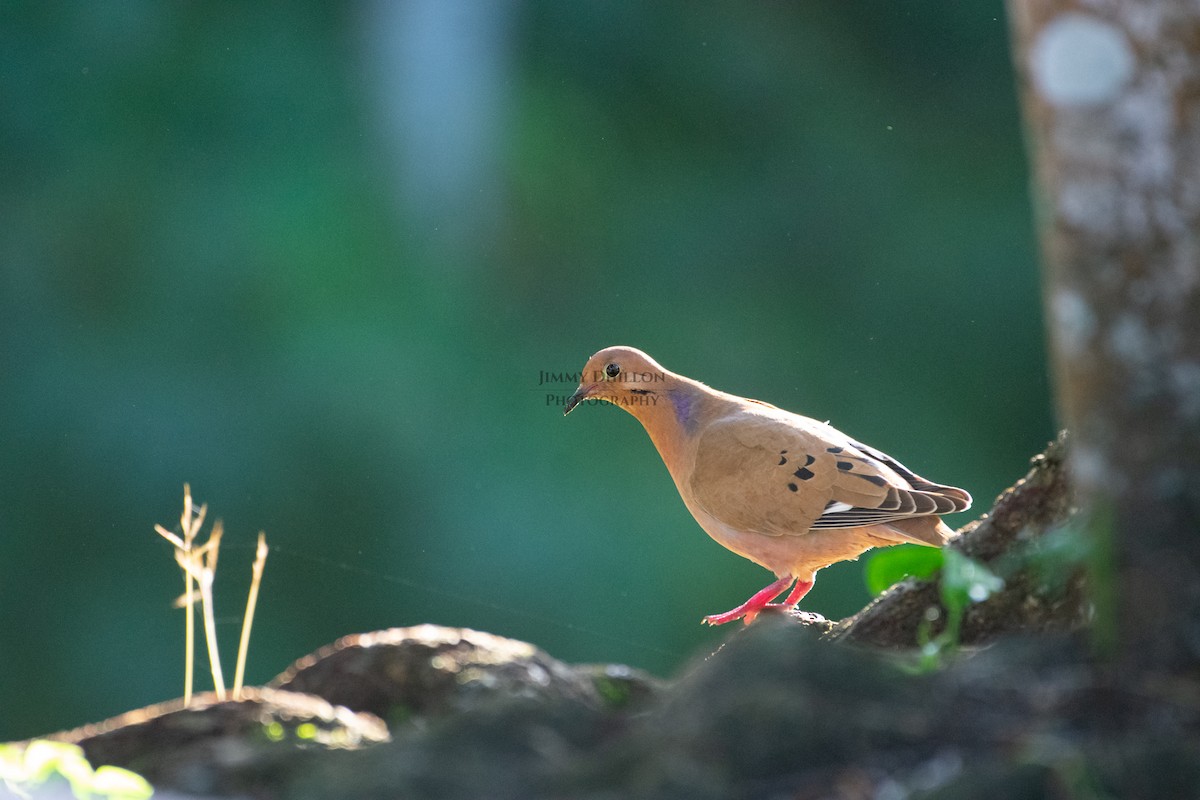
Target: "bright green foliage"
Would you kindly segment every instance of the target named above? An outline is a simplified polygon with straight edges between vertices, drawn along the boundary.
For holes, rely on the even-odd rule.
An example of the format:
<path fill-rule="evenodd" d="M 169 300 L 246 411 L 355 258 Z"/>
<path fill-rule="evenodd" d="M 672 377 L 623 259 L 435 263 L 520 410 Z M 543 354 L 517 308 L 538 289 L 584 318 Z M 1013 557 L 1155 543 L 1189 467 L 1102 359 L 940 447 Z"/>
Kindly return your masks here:
<path fill-rule="evenodd" d="M 921 647 L 919 669 L 932 669 L 939 665 L 943 656 L 957 648 L 962 617 L 968 605 L 985 600 L 1004 586 L 1004 581 L 981 563 L 966 556 L 957 550 L 902 546 L 876 552 L 867 563 L 863 575 L 869 590 L 877 596 L 900 580 L 909 577 L 927 579 L 939 573 L 940 598 L 947 617 L 943 631 L 935 637 L 930 635 L 931 625 L 941 616 L 937 608 L 932 608 L 917 633 Z"/>
<path fill-rule="evenodd" d="M 81 800 L 144 800 L 153 796 L 153 789 L 145 779 L 133 772 L 114 766 L 102 766 L 94 770 L 85 757 L 81 748 L 76 745 L 42 740 L 36 740 L 26 745 L 0 745 L 0 780 L 7 789 L 22 797 L 56 777 L 68 782 L 75 797 Z"/>
<path fill-rule="evenodd" d="M 947 615 L 946 623 L 941 633 L 931 638 L 929 632 L 932 624 L 937 618 L 936 613 L 927 617 L 918 631 L 918 636 L 921 646 L 919 667 L 926 670 L 936 668 L 945 656 L 953 652 L 958 647 L 961 622 L 966 608 L 973 603 L 982 602 L 1003 587 L 1004 581 L 981 563 L 969 558 L 956 550 L 944 549 L 944 562 L 939 583 L 941 601 Z"/>
<path fill-rule="evenodd" d="M 138 800 L 151 797 L 154 790 L 144 778 L 137 774 L 125 769 L 109 765 L 103 765 L 96 769 L 92 779 L 91 788 L 92 794 L 101 797 L 126 800 Z"/>
<path fill-rule="evenodd" d="M 943 603 L 951 614 L 959 613 L 971 603 L 981 602 L 1002 588 L 1004 584 L 1003 580 L 991 572 L 981 563 L 970 558 L 955 550 L 943 550 L 944 562 L 941 579 L 941 595 Z"/>
<path fill-rule="evenodd" d="M 908 577 L 927 578 L 939 571 L 943 565 L 943 550 L 915 545 L 901 545 L 877 551 L 867 561 L 864 571 L 864 579 L 868 589 L 876 597 L 901 580 Z"/>

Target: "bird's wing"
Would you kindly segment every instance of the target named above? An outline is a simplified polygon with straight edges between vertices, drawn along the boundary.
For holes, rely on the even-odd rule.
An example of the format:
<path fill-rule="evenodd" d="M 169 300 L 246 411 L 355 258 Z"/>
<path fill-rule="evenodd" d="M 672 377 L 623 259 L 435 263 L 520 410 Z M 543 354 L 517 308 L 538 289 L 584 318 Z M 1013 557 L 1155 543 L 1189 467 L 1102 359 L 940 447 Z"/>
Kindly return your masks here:
<path fill-rule="evenodd" d="M 806 534 L 809 530 L 865 527 L 913 517 L 943 514 L 966 509 L 971 499 L 964 490 L 930 483 L 879 451 L 854 442 L 827 424 L 773 409 L 768 413 L 752 410 L 713 421 L 701 432 L 688 488 L 693 500 L 711 515 L 735 529 L 774 536 Z"/>

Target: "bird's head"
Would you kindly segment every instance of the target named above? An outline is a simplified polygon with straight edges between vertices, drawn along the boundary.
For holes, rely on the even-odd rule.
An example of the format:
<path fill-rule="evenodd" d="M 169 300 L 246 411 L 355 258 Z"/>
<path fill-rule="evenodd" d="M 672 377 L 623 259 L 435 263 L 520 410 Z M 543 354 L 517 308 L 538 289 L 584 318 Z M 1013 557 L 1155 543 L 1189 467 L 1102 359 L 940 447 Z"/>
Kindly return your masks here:
<path fill-rule="evenodd" d="M 640 418 L 643 409 L 654 407 L 665 400 L 665 392 L 673 376 L 644 352 L 628 346 L 613 346 L 601 350 L 590 357 L 582 372 L 579 387 L 566 403 L 564 416 L 584 400 L 593 399 L 602 400 L 621 407 Z"/>

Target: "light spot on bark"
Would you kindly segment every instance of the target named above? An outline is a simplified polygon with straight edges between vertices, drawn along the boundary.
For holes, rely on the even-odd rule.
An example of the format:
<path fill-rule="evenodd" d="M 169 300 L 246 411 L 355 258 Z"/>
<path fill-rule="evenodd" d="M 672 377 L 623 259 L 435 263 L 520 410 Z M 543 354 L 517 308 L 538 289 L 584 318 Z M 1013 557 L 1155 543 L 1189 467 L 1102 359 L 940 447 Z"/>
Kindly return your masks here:
<path fill-rule="evenodd" d="M 1124 313 L 1113 324 L 1110 334 L 1110 342 L 1113 353 L 1132 365 L 1137 366 L 1145 364 L 1154 358 L 1154 345 L 1150 332 L 1139 318 L 1129 313 Z"/>
<path fill-rule="evenodd" d="M 1034 42 L 1030 54 L 1030 66 L 1033 79 L 1039 92 L 1046 101 L 1056 106 L 1071 107 L 1097 105 L 1113 101 L 1133 75 L 1135 59 L 1132 48 L 1123 33 L 1113 25 L 1096 17 L 1076 12 L 1069 12 L 1060 15 L 1042 28 Z"/>
<path fill-rule="evenodd" d="M 1073 479 L 1078 487 L 1093 490 L 1107 486 L 1110 471 L 1102 453 L 1099 449 L 1076 442 L 1070 457 L 1070 466 Z"/>
<path fill-rule="evenodd" d="M 1118 199 L 1119 187 L 1114 180 L 1101 176 L 1090 178 L 1078 178 L 1064 182 L 1059 192 L 1058 201 L 1058 210 L 1065 222 L 1079 229 L 1100 234 L 1115 229 L 1119 216 Z"/>
<path fill-rule="evenodd" d="M 1136 189 L 1148 190 L 1152 188 L 1169 186 L 1174 181 L 1176 171 L 1171 139 L 1174 122 L 1173 87 L 1160 73 L 1150 72 L 1140 79 L 1136 91 L 1126 92 L 1115 107 L 1114 123 L 1117 127 L 1123 147 L 1121 155 L 1125 162 L 1123 170 L 1134 181 Z"/>
<path fill-rule="evenodd" d="M 1069 289 L 1062 289 L 1054 294 L 1051 306 L 1052 319 L 1059 346 L 1067 356 L 1075 357 L 1085 352 L 1096 329 L 1096 321 L 1094 313 L 1080 294 Z"/>

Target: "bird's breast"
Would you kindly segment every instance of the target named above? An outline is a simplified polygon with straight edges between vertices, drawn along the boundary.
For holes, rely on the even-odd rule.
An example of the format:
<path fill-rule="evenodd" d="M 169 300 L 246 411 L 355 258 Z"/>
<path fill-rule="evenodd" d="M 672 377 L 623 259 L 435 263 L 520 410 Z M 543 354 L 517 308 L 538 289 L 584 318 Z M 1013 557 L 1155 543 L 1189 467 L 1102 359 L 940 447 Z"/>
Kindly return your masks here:
<path fill-rule="evenodd" d="M 797 542 L 791 541 L 797 537 L 773 536 L 753 531 L 741 530 L 728 525 L 710 514 L 698 504 L 684 497 L 685 504 L 702 529 L 715 541 L 730 550 L 778 574 L 788 574 L 797 552 Z"/>
<path fill-rule="evenodd" d="M 685 498 L 685 504 L 699 524 L 712 539 L 726 548 L 782 577 L 786 575 L 810 581 L 815 572 L 831 564 L 856 558 L 870 548 L 888 543 L 871 534 L 868 528 L 825 529 L 775 535 L 733 528 Z"/>

